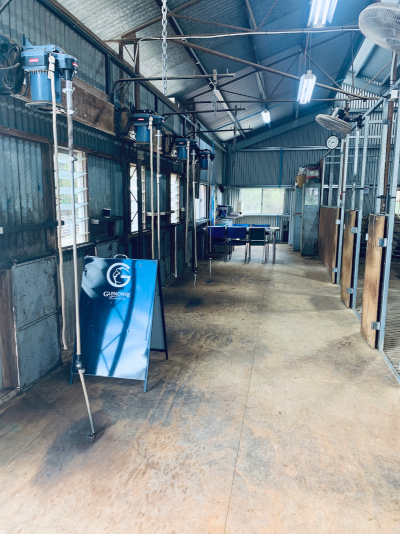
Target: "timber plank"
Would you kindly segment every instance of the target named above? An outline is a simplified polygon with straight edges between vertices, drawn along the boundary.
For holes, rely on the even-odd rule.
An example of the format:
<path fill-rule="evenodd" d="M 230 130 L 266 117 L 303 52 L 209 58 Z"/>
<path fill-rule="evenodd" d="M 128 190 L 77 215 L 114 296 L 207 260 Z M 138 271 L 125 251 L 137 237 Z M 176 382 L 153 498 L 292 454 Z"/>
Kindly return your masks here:
<path fill-rule="evenodd" d="M 340 209 L 336 207 L 327 207 L 321 206 L 320 211 L 318 245 L 318 256 L 329 272 L 333 283 L 335 283 L 336 273 L 332 271 L 336 266 L 337 257 L 338 235 L 338 230 L 339 226 L 335 223 L 340 217 Z"/>
<path fill-rule="evenodd" d="M 371 329 L 371 323 L 378 321 L 379 306 L 381 282 L 382 262 L 383 248 L 378 246 L 378 240 L 385 237 L 385 217 L 371 214 L 369 218 L 367 247 L 363 296 L 362 307 L 361 332 L 363 337 L 372 348 L 376 348 L 376 339 L 377 341 L 376 330 Z"/>
<path fill-rule="evenodd" d="M 345 225 L 343 240 L 343 248 L 341 274 L 341 299 L 347 308 L 351 306 L 351 295 L 347 293 L 347 288 L 352 288 L 352 281 L 354 265 L 354 254 L 355 234 L 351 232 L 351 228 L 356 226 L 356 220 L 357 212 L 354 210 L 347 210 L 344 217 Z"/>

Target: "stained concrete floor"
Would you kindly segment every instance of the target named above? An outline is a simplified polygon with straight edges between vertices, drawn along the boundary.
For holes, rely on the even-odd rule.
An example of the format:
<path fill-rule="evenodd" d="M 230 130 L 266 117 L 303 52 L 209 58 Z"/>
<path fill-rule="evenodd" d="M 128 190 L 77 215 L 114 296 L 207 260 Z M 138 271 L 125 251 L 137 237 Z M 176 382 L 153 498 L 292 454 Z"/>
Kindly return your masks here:
<path fill-rule="evenodd" d="M 328 273 L 318 260 L 303 258 L 283 245 L 278 247 L 277 265 L 261 265 L 260 254 L 254 254 L 251 265 L 243 265 L 242 251 L 237 252 L 230 263 L 214 262 L 213 282 L 207 285 L 208 265 L 202 264 L 195 296 L 202 301 L 195 307 L 186 307 L 192 288 L 192 277 L 189 273 L 164 290 L 170 361 L 155 353 L 151 358 L 149 392 L 143 394 L 142 383 L 87 377 L 96 427 L 100 430 L 96 441 L 85 437 L 88 425 L 80 384 L 67 385 L 68 365 L 55 370 L 27 393 L 11 402 L 0 416 L 0 534 L 14 534 L 227 533 L 243 534 L 264 533 L 308 534 L 313 533 L 400 533 L 400 431 L 399 388 L 381 356 L 362 341 L 358 320 L 340 302 L 338 289 L 329 282 Z"/>

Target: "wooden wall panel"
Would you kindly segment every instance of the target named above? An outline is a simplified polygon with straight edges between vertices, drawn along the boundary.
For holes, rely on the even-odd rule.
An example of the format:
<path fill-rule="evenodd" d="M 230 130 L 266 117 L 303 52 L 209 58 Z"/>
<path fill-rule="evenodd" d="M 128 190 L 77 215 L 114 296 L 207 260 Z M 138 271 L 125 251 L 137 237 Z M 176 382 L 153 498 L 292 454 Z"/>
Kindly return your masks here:
<path fill-rule="evenodd" d="M 345 225 L 343 240 L 343 248 L 341 272 L 341 301 L 349 308 L 351 304 L 351 295 L 347 293 L 347 288 L 352 288 L 352 281 L 354 266 L 355 238 L 355 234 L 351 232 L 351 228 L 356 226 L 356 220 L 357 212 L 354 210 L 346 210 L 344 219 Z"/>
<path fill-rule="evenodd" d="M 330 273 L 333 283 L 335 283 L 336 273 L 332 271 L 336 266 L 337 257 L 338 235 L 339 226 L 335 223 L 340 217 L 340 209 L 336 207 L 321 207 L 320 210 L 319 226 L 318 245 L 318 255 L 321 260 Z"/>
<path fill-rule="evenodd" d="M 366 255 L 365 273 L 362 307 L 361 332 L 364 338 L 371 347 L 375 349 L 377 337 L 376 330 L 371 329 L 371 323 L 378 321 L 381 282 L 382 262 L 382 256 L 383 248 L 378 246 L 378 240 L 385 237 L 385 216 L 369 215 L 367 250 Z"/>

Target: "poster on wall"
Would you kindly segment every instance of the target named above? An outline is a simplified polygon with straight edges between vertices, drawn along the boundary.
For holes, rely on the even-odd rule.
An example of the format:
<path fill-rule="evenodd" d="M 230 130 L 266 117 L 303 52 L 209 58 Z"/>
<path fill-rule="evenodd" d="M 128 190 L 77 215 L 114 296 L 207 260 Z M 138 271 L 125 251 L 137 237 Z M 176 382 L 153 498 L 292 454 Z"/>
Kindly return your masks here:
<path fill-rule="evenodd" d="M 210 212 L 209 217 L 211 221 L 211 225 L 214 225 L 215 223 L 215 186 L 211 184 L 210 189 L 211 200 L 210 205 Z"/>
<path fill-rule="evenodd" d="M 168 360 L 167 343 L 158 260 L 137 260 L 116 258 L 112 259 L 86 256 L 79 303 L 81 322 L 81 338 L 82 352 L 81 359 L 86 375 L 131 379 L 144 381 L 144 391 L 148 390 L 147 385 L 150 350 L 165 352 Z M 76 367 L 76 354 L 73 356 L 70 383 L 77 372 Z"/>

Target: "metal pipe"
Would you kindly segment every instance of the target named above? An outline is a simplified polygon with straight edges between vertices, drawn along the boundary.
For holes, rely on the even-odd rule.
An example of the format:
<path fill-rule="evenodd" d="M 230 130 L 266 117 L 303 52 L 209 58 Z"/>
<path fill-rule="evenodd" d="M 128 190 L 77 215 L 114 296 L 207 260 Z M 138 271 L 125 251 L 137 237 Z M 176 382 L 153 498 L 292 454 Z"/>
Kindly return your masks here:
<path fill-rule="evenodd" d="M 175 274 L 175 278 L 179 277 L 178 276 L 178 268 L 177 249 L 177 233 L 178 227 L 179 226 L 175 225 L 174 230 L 174 252 Z"/>
<path fill-rule="evenodd" d="M 379 97 L 360 97 L 354 98 L 348 97 L 350 98 L 326 98 L 320 99 L 316 98 L 312 98 L 309 102 L 337 102 L 360 101 L 377 101 L 382 99 Z M 252 103 L 295 103 L 298 101 L 294 99 L 258 99 L 254 98 L 251 100 L 229 100 L 229 103 L 239 103 L 243 104 Z M 211 102 L 209 100 L 205 101 L 199 100 L 188 100 L 183 102 L 185 105 L 194 104 L 208 104 Z M 334 86 L 329 88 L 334 91 L 335 90 Z M 254 72 L 250 73 L 254 75 Z M 351 110 L 352 113 L 355 110 Z M 249 96 L 248 98 L 253 98 Z"/>
<path fill-rule="evenodd" d="M 343 139 L 341 140 L 340 155 L 340 164 L 338 182 L 337 203 L 337 207 L 340 207 L 340 194 L 341 184 L 343 173 L 344 160 L 345 146 L 345 140 Z"/>
<path fill-rule="evenodd" d="M 112 93 L 116 93 L 115 88 L 117 84 L 122 83 L 126 84 L 127 83 L 132 83 L 139 82 L 139 83 L 151 81 L 161 81 L 164 79 L 161 77 L 133 77 L 131 78 L 120 78 L 116 80 L 113 84 L 112 89 Z M 197 79 L 212 78 L 214 74 L 203 74 L 201 75 L 193 75 L 173 76 L 167 78 L 170 80 L 176 80 Z M 235 73 L 226 73 L 222 74 L 216 74 L 217 78 L 220 77 L 227 78 L 231 77 L 235 77 Z"/>
<path fill-rule="evenodd" d="M 194 261 L 193 265 L 194 267 L 195 277 L 197 274 L 197 242 L 196 211 L 195 199 L 196 185 L 196 181 L 195 174 L 196 170 L 195 163 L 196 156 L 196 152 L 193 148 L 192 153 L 192 188 L 193 194 L 193 222 L 194 244 Z"/>
<path fill-rule="evenodd" d="M 323 158 L 323 162 L 321 176 L 321 197 L 320 204 L 322 207 L 323 203 L 324 189 L 325 169 L 326 169 L 325 158 Z"/>
<path fill-rule="evenodd" d="M 158 258 L 159 263 L 161 260 L 161 231 L 160 208 L 160 160 L 161 142 L 162 134 L 161 130 L 157 129 L 156 133 L 157 143 L 156 165 L 157 179 L 157 244 Z"/>
<path fill-rule="evenodd" d="M 359 195 L 359 204 L 357 218 L 357 229 L 355 249 L 355 257 L 353 275 L 353 282 L 352 309 L 355 309 L 358 285 L 358 277 L 360 253 L 361 241 L 361 235 L 363 211 L 363 203 L 367 160 L 368 144 L 368 138 L 370 123 L 369 115 L 365 120 L 364 129 L 363 154 L 361 172 L 361 181 Z"/>
<path fill-rule="evenodd" d="M 383 197 L 384 191 L 385 174 L 386 166 L 387 147 L 388 137 L 389 124 L 388 122 L 389 104 L 387 100 L 385 100 L 383 106 L 382 122 L 381 139 L 381 144 L 379 165 L 378 178 L 376 190 L 375 205 L 375 209 L 374 213 L 379 215 L 381 211 L 381 198 Z"/>
<path fill-rule="evenodd" d="M 387 234 L 387 241 L 385 257 L 382 291 L 381 311 L 380 314 L 380 326 L 378 342 L 378 346 L 379 350 L 383 351 L 386 326 L 388 296 L 390 280 L 390 276 L 392 253 L 395 215 L 396 201 L 396 197 L 400 163 L 400 120 L 399 113 L 398 111 L 396 123 L 396 136 L 394 154 L 394 164 L 389 193 L 389 212 Z"/>
<path fill-rule="evenodd" d="M 187 151 L 186 174 L 186 208 L 185 231 L 185 265 L 189 264 L 188 263 L 188 256 L 187 252 L 188 246 L 188 237 L 189 215 L 189 203 L 190 181 L 190 142 L 188 139 L 186 147 Z"/>
<path fill-rule="evenodd" d="M 152 259 L 155 259 L 154 240 L 154 198 L 153 161 L 153 129 L 152 125 L 153 119 L 150 114 L 149 120 L 150 140 L 150 187 L 151 205 L 150 210 L 151 208 L 151 247 Z"/>
<path fill-rule="evenodd" d="M 328 206 L 331 207 L 332 205 L 333 184 L 334 172 L 334 166 L 332 160 L 330 163 L 330 174 L 329 179 L 328 202 Z"/>
<path fill-rule="evenodd" d="M 245 31 L 237 32 L 198 34 L 185 34 L 177 36 L 171 36 L 167 37 L 167 40 L 184 39 L 205 39 L 250 36 L 280 35 L 285 34 L 310 34 L 331 33 L 355 31 L 360 32 L 359 26 L 339 26 L 337 27 L 313 28 L 308 28 L 273 30 L 265 30 L 267 31 L 246 29 Z M 139 39 L 142 41 L 162 40 L 162 37 L 156 36 L 147 36 Z M 112 40 L 112 42 L 123 42 L 123 40 Z"/>
<path fill-rule="evenodd" d="M 55 58 L 53 54 L 49 54 L 49 71 L 48 75 L 51 81 L 52 105 L 52 119 L 53 133 L 54 155 L 54 169 L 57 192 L 56 200 L 57 204 L 57 220 L 58 224 L 57 229 L 57 236 L 59 263 L 59 274 L 61 298 L 62 333 L 62 341 L 63 351 L 68 349 L 66 338 L 66 323 L 65 300 L 64 267 L 62 244 L 62 228 L 61 205 L 61 195 L 59 175 L 58 148 L 57 117 L 55 79 L 54 75 L 55 69 Z"/>
<path fill-rule="evenodd" d="M 252 67 L 257 70 L 261 70 L 284 77 L 296 80 L 300 80 L 300 77 L 268 67 L 233 56 L 191 43 L 177 39 L 173 39 L 170 41 L 188 48 L 211 54 L 216 56 Z M 365 98 L 354 93 L 322 84 L 316 83 L 315 85 L 322 88 L 327 89 L 330 91 L 335 90 L 335 92 L 358 98 L 364 100 Z"/>
<path fill-rule="evenodd" d="M 360 132 L 358 128 L 356 130 L 355 143 L 354 152 L 353 171 L 352 194 L 351 206 L 351 210 L 355 210 L 355 198 L 357 178 L 358 169 L 359 149 Z"/>
<path fill-rule="evenodd" d="M 345 155 L 343 167 L 343 172 L 342 185 L 340 207 L 341 205 L 340 222 L 339 234 L 338 257 L 336 283 L 336 284 L 340 286 L 341 267 L 342 255 L 343 240 L 344 228 L 345 203 L 347 178 L 348 164 L 349 142 L 349 137 L 347 134 L 345 144 Z M 339 196 L 339 189 L 338 194 Z"/>
<path fill-rule="evenodd" d="M 95 431 L 90 406 L 89 399 L 87 393 L 81 359 L 81 336 L 80 321 L 79 298 L 78 275 L 77 250 L 76 229 L 75 187 L 74 180 L 74 165 L 75 161 L 73 139 L 73 121 L 72 117 L 74 113 L 73 106 L 73 93 L 72 80 L 66 80 L 64 91 L 66 95 L 67 115 L 68 146 L 70 178 L 71 184 L 71 200 L 72 222 L 73 258 L 74 286 L 75 309 L 76 329 L 76 365 L 80 378 L 85 398 L 92 432 L 92 436 L 95 436 Z"/>

